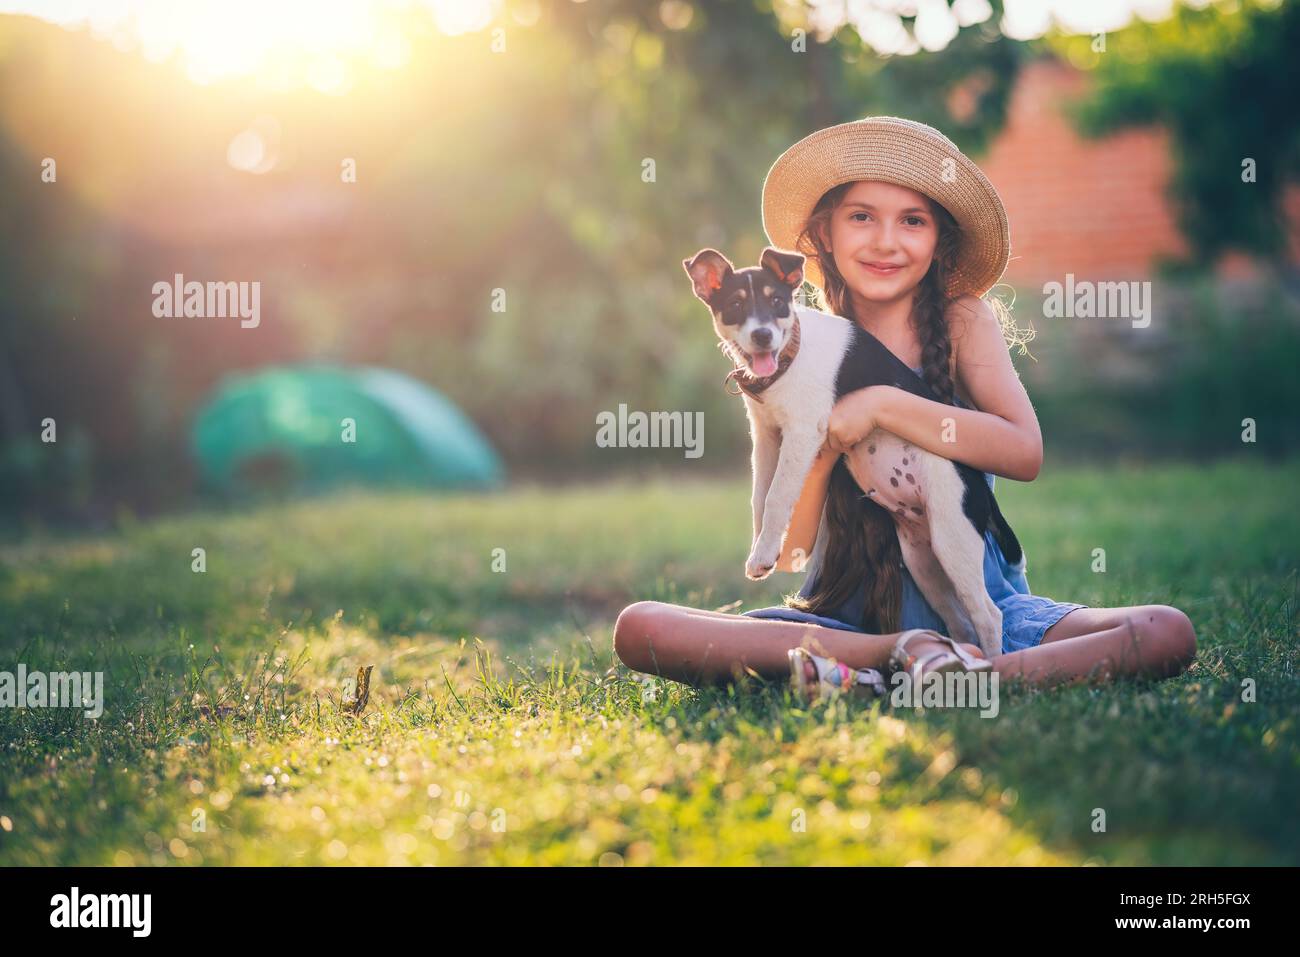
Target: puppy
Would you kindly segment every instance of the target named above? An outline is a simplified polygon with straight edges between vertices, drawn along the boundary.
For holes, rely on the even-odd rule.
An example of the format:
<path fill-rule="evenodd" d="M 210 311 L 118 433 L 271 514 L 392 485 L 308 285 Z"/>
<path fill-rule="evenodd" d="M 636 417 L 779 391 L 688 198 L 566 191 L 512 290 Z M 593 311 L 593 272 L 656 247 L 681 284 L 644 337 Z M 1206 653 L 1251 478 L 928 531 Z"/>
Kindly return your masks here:
<path fill-rule="evenodd" d="M 890 385 L 938 401 L 931 388 L 879 341 L 852 321 L 794 303 L 794 294 L 803 281 L 804 256 L 767 247 L 758 266 L 738 270 L 720 253 L 707 247 L 683 263 L 697 296 L 710 307 L 721 347 L 737 366 L 727 378 L 736 378 L 751 425 L 754 539 L 744 572 L 752 580 L 764 580 L 774 568 L 805 478 L 825 440 L 832 407 L 846 393 L 873 385 Z M 845 454 L 849 471 L 867 495 L 894 518 L 904 561 L 918 587 L 956 641 L 976 643 L 988 657 L 1001 653 L 1001 612 L 988 594 L 983 578 L 984 531 L 991 530 L 1010 563 L 1019 564 L 1023 552 L 980 471 L 933 454 L 878 428 Z"/>

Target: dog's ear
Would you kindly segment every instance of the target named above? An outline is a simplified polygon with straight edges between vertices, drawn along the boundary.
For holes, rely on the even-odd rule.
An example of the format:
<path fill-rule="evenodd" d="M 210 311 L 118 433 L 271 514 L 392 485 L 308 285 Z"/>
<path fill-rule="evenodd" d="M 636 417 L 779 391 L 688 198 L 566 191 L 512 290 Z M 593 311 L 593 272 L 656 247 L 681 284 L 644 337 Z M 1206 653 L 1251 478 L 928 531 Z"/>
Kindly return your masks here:
<path fill-rule="evenodd" d="M 708 304 L 712 296 L 723 283 L 724 279 L 733 272 L 733 266 L 722 254 L 711 248 L 706 248 L 697 253 L 691 260 L 683 260 L 683 266 L 691 278 L 695 295 Z"/>
<path fill-rule="evenodd" d="M 760 265 L 773 273 L 785 284 L 797 289 L 803 282 L 805 256 L 799 253 L 783 251 L 771 246 L 764 249 L 760 259 Z"/>

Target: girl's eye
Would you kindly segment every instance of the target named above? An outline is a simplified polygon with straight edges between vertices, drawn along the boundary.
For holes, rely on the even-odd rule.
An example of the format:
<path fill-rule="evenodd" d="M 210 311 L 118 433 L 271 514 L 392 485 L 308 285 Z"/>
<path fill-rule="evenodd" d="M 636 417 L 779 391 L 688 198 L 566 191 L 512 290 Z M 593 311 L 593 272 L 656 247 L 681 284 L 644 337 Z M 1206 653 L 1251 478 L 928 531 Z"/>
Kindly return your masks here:
<path fill-rule="evenodd" d="M 912 215 L 905 218 L 904 222 L 910 226 L 925 226 L 925 220 L 918 216 Z M 870 218 L 870 214 L 863 212 L 858 212 L 850 214 L 851 221 L 862 222 Z"/>

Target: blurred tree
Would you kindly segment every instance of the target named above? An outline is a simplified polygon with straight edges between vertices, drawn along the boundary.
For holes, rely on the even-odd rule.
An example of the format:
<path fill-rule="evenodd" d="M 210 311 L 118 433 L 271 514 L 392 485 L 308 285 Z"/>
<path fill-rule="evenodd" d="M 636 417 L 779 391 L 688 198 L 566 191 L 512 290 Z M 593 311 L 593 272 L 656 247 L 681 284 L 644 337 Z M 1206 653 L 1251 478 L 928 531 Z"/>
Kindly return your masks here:
<path fill-rule="evenodd" d="M 93 272 L 93 265 L 83 265 L 80 274 L 73 269 L 73 253 L 58 241 L 61 235 L 91 228 L 92 219 L 84 209 L 41 181 L 41 167 L 34 162 L 23 164 L 7 136 L 0 130 L 0 180 L 6 187 L 0 226 L 0 506 L 25 502 L 53 510 L 84 498 L 90 483 L 90 452 L 87 436 L 74 417 L 77 401 L 67 386 L 70 372 L 78 383 L 95 379 L 97 369 L 80 370 L 68 360 L 78 352 L 73 322 L 78 311 L 84 316 L 89 305 L 84 282 L 57 284 L 39 280 L 61 266 L 76 275 Z M 54 441 L 42 441 L 45 421 L 54 421 Z M 0 78 L 4 78 L 4 61 L 0 56 Z"/>
<path fill-rule="evenodd" d="M 1276 270 L 1282 268 L 1287 242 L 1282 206 L 1284 188 L 1300 179 L 1300 40 L 1300 3 L 1231 0 L 1196 9 L 1180 5 L 1170 19 L 1154 23 L 1139 20 L 1105 39 L 1105 52 L 1098 52 L 1091 37 L 1057 37 L 1050 41 L 1076 65 L 1092 71 L 1096 82 L 1091 93 L 1073 106 L 1075 121 L 1083 135 L 1098 136 L 1127 125 L 1157 123 L 1169 130 L 1176 169 L 1170 189 L 1192 252 L 1191 266 L 1204 267 L 1230 248 L 1260 255 Z M 1245 176 L 1243 164 L 1253 160 L 1253 180 Z"/>

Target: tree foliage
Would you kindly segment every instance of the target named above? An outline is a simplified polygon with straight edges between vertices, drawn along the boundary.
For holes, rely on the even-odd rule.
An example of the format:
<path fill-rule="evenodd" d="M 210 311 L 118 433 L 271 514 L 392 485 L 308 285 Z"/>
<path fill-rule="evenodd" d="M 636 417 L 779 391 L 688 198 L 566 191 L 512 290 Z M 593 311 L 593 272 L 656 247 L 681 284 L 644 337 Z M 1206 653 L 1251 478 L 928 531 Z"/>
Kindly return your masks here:
<path fill-rule="evenodd" d="M 1214 3 L 1200 10 L 1180 5 L 1170 19 L 1154 23 L 1139 21 L 1106 39 L 1105 52 L 1096 51 L 1093 37 L 1058 38 L 1057 44 L 1074 64 L 1090 68 L 1096 80 L 1091 94 L 1075 105 L 1075 118 L 1082 132 L 1093 137 L 1133 124 L 1159 124 L 1169 132 L 1175 168 L 1171 189 L 1183 231 L 1192 249 L 1192 265 L 1204 266 L 1231 249 L 1257 254 L 1279 265 L 1287 252 L 1286 223 L 1283 214 L 1284 189 L 1300 177 L 1300 4 L 1238 0 Z M 1253 181 L 1246 171 L 1253 160 Z"/>

